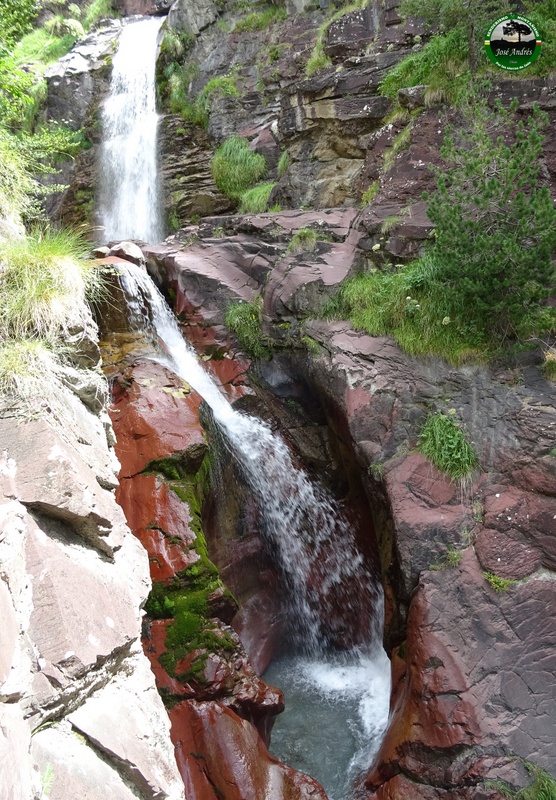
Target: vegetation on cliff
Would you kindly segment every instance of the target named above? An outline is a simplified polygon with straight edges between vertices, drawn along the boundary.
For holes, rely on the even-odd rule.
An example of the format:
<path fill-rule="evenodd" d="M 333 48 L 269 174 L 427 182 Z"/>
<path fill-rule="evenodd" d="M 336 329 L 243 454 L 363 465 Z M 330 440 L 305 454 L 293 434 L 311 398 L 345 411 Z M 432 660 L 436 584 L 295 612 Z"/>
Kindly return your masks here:
<path fill-rule="evenodd" d="M 556 248 L 556 213 L 548 190 L 538 174 L 547 116 L 536 110 L 526 119 L 513 124 L 512 110 L 491 111 L 478 101 L 474 102 L 466 129 L 450 134 L 441 152 L 447 167 L 436 171 L 437 190 L 428 199 L 428 214 L 435 227 L 433 241 L 424 257 L 397 271 L 381 270 L 360 275 L 345 283 L 326 309 L 328 315 L 346 318 L 373 335 L 392 334 L 410 355 L 438 354 L 455 363 L 483 358 L 509 343 L 548 333 L 556 323 L 555 309 L 544 303 L 555 285 L 552 255 Z"/>

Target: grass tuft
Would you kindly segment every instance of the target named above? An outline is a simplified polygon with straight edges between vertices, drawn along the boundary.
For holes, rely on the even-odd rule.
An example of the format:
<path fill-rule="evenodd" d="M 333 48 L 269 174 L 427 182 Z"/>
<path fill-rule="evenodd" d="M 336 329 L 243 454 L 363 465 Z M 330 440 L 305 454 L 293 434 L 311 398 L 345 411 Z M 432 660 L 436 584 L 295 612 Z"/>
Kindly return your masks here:
<path fill-rule="evenodd" d="M 440 470 L 446 474 L 454 481 L 465 477 L 470 474 L 478 464 L 478 459 L 460 427 L 451 416 L 440 413 L 435 413 L 428 416 L 419 439 L 419 450 L 427 458 Z"/>
<path fill-rule="evenodd" d="M 362 195 L 361 202 L 361 207 L 365 207 L 369 205 L 373 200 L 379 192 L 380 186 L 379 181 L 374 181 Z"/>
<path fill-rule="evenodd" d="M 251 13 L 236 23 L 233 29 L 233 33 L 249 32 L 267 29 L 271 25 L 284 20 L 287 16 L 286 10 L 274 6 L 264 11 Z"/>
<path fill-rule="evenodd" d="M 35 336 L 54 346 L 61 340 L 71 325 L 78 321 L 79 308 L 84 308 L 88 293 L 97 291 L 99 286 L 99 273 L 93 262 L 86 260 L 88 246 L 76 232 L 70 229 L 52 231 L 47 229 L 34 231 L 24 238 L 0 241 L 0 294 L 2 301 L 0 308 L 0 339 L 22 341 Z"/>
<path fill-rule="evenodd" d="M 262 213 L 267 210 L 268 202 L 272 190 L 276 184 L 273 182 L 259 184 L 241 194 L 241 201 L 239 209 L 240 213 Z"/>
<path fill-rule="evenodd" d="M 284 175 L 288 168 L 290 164 L 290 159 L 287 149 L 281 155 L 278 164 L 277 169 L 277 173 L 279 179 Z"/>
<path fill-rule="evenodd" d="M 262 298 L 259 298 L 251 303 L 241 302 L 232 303 L 227 310 L 225 318 L 225 324 L 236 336 L 245 351 L 256 358 L 269 358 L 271 354 L 271 342 L 262 333 Z"/>
<path fill-rule="evenodd" d="M 211 170 L 217 186 L 222 193 L 232 200 L 239 201 L 246 190 L 251 188 L 266 175 L 266 163 L 263 156 L 254 152 L 249 149 L 248 141 L 234 134 L 218 148 L 211 162 Z"/>
<path fill-rule="evenodd" d="M 304 252 L 312 252 L 316 249 L 318 238 L 315 230 L 308 228 L 301 228 L 290 240 L 287 250 L 290 254 L 298 255 Z"/>

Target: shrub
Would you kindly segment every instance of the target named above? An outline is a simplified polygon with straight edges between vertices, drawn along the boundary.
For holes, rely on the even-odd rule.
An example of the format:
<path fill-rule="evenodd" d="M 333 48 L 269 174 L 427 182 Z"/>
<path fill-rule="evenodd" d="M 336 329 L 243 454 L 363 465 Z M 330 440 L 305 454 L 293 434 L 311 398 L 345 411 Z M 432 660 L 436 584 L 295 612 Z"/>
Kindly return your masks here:
<path fill-rule="evenodd" d="M 246 139 L 233 135 L 218 148 L 211 162 L 211 170 L 217 186 L 221 192 L 232 200 L 239 201 L 243 193 L 264 177 L 266 172 L 266 163 L 264 157 L 250 150 Z"/>
<path fill-rule="evenodd" d="M 550 328 L 556 320 L 555 312 L 542 307 L 554 284 L 553 252 L 556 248 L 556 214 L 548 187 L 543 185 L 539 176 L 539 162 L 544 139 L 542 131 L 547 122 L 547 116 L 536 109 L 526 122 L 520 120 L 516 123 L 501 109 L 495 114 L 475 103 L 472 123 L 468 129 L 448 137 L 441 152 L 449 168 L 437 172 L 437 191 L 429 198 L 428 215 L 435 226 L 435 239 L 428 255 L 438 267 L 438 277 L 453 315 L 465 316 L 481 335 L 493 337 L 502 342 L 507 338 L 517 338 Z M 507 143 L 509 127 L 513 126 L 512 141 Z"/>
<path fill-rule="evenodd" d="M 276 184 L 272 182 L 260 184 L 244 192 L 241 196 L 241 201 L 239 209 L 240 213 L 261 213 L 267 210 L 268 200 L 273 188 Z"/>
<path fill-rule="evenodd" d="M 471 446 L 468 442 L 462 430 L 452 417 L 439 413 L 433 413 L 427 418 L 419 439 L 419 450 L 440 470 L 446 474 L 454 481 L 465 477 L 477 466 L 478 460 Z"/>
<path fill-rule="evenodd" d="M 231 76 L 220 76 L 209 80 L 193 101 L 187 95 L 191 78 L 191 70 L 186 68 L 181 73 L 177 72 L 170 75 L 168 82 L 170 93 L 170 107 L 173 113 L 178 113 L 188 121 L 206 128 L 208 124 L 213 96 L 234 97 L 240 97 L 236 84 L 236 80 Z"/>
<path fill-rule="evenodd" d="M 226 312 L 225 321 L 226 326 L 234 332 L 245 351 L 257 358 L 268 358 L 271 353 L 271 344 L 268 338 L 262 335 L 262 300 L 259 299 L 251 303 L 242 302 L 232 303 Z"/>
<path fill-rule="evenodd" d="M 296 255 L 305 252 L 311 252 L 315 250 L 318 238 L 316 232 L 309 228 L 302 228 L 292 237 L 287 248 L 289 253 Z"/>

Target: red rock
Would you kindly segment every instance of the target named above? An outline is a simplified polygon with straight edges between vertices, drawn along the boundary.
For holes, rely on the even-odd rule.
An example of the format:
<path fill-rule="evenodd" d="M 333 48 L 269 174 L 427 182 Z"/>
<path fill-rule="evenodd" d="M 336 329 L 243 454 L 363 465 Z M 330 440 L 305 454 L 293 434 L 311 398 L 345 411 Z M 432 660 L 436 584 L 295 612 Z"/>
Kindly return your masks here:
<path fill-rule="evenodd" d="M 281 800 L 327 800 L 324 791 L 314 779 L 297 772 L 279 762 L 269 754 L 254 728 L 249 722 L 240 719 L 228 709 L 218 703 L 186 701 L 178 704 L 170 711 L 172 739 L 176 747 L 177 762 L 184 781 L 187 800 L 259 800 L 266 797 L 275 797 Z"/>

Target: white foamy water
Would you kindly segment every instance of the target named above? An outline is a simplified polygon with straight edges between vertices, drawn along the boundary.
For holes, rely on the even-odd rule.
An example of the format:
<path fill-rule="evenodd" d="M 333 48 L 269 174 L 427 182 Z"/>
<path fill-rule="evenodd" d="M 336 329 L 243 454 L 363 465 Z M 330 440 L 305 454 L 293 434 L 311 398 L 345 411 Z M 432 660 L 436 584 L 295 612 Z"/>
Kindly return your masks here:
<path fill-rule="evenodd" d="M 104 230 L 102 237 L 105 241 L 120 239 L 138 239 L 150 242 L 160 241 L 163 237 L 163 231 L 157 160 L 157 136 L 159 117 L 156 111 L 155 71 L 158 33 L 163 19 L 158 17 L 128 23 L 123 28 L 114 58 L 110 92 L 102 107 L 103 144 L 101 150 L 99 213 L 100 223 Z"/>
<path fill-rule="evenodd" d="M 285 690 L 287 711 L 276 720 L 271 751 L 288 763 L 322 781 L 332 800 L 347 800 L 357 773 L 369 766 L 387 724 L 390 692 L 390 663 L 382 647 L 383 613 L 382 588 L 366 570 L 351 528 L 337 503 L 293 461 L 285 442 L 262 421 L 235 411 L 203 368 L 183 338 L 173 315 L 147 273 L 132 265 L 122 273 L 122 283 L 130 299 L 130 313 L 137 328 L 151 327 L 167 352 L 159 359 L 201 394 L 213 412 L 214 419 L 232 456 L 236 459 L 259 505 L 265 536 L 271 541 L 289 590 L 292 623 L 297 631 L 296 644 L 300 655 L 285 657 L 272 663 L 264 678 Z M 364 644 L 349 647 L 344 652 L 334 652 L 335 630 L 332 621 L 337 616 L 347 629 L 361 617 L 369 619 Z"/>

